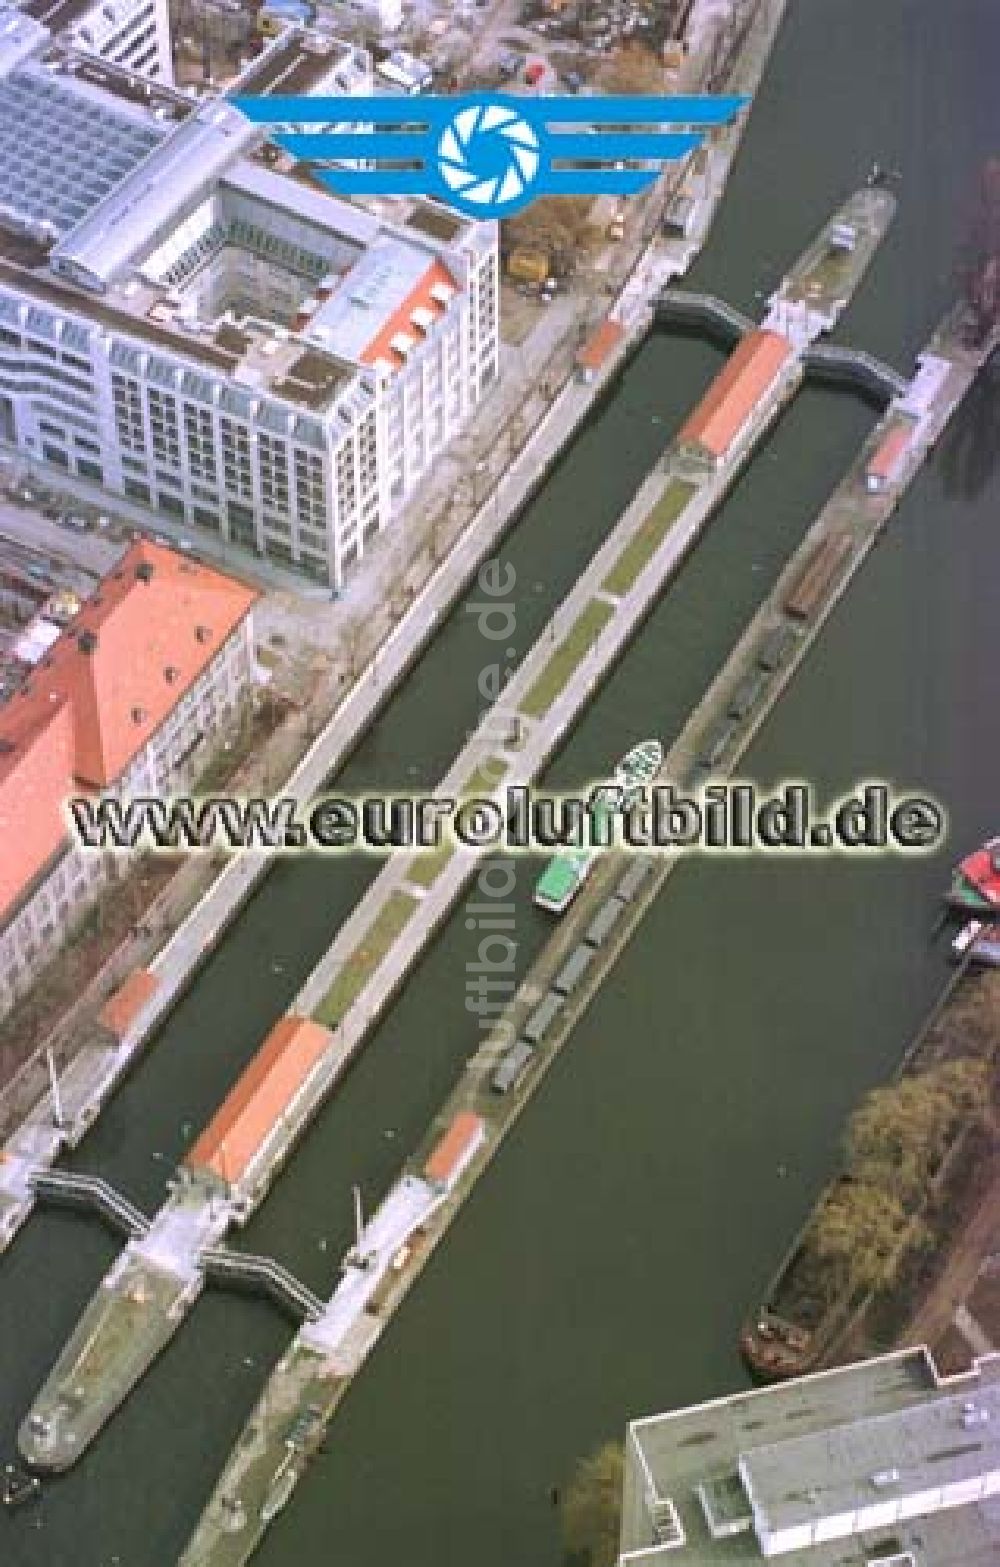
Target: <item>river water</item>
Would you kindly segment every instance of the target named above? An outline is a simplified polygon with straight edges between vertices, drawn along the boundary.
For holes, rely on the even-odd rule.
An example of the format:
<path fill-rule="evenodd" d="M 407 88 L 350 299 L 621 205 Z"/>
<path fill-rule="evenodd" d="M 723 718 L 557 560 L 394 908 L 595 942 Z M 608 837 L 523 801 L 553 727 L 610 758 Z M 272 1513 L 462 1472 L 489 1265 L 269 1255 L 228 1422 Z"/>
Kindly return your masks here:
<path fill-rule="evenodd" d="M 745 770 L 764 787 L 803 775 L 827 798 L 875 776 L 941 797 L 950 815 L 950 841 L 928 859 L 703 859 L 679 869 L 344 1403 L 328 1447 L 260 1552 L 262 1567 L 347 1562 L 353 1567 L 559 1566 L 558 1534 L 548 1488 L 565 1481 L 578 1454 L 621 1432 L 628 1417 L 743 1386 L 735 1331 L 834 1160 L 839 1126 L 858 1094 L 889 1072 L 946 973 L 942 941 L 931 938 L 938 893 L 953 855 L 997 825 L 993 582 L 1000 580 L 998 401 L 985 384 L 910 494 L 758 741 Z M 832 209 L 879 161 L 902 172 L 900 216 L 839 333 L 906 367 L 953 293 L 958 228 L 968 220 L 979 162 L 1000 147 L 994 78 L 1000 23 L 989 0 L 835 0 L 792 3 L 715 231 L 691 281 L 752 310 Z M 511 640 L 489 642 L 475 614 L 459 610 L 341 775 L 344 788 L 432 786 L 482 708 L 475 678 L 486 665 L 525 650 L 721 361 L 707 344 L 656 335 L 636 359 L 500 552 L 516 579 Z M 77 1470 L 47 1488 L 40 1507 L 0 1521 L 4 1567 L 170 1567 L 290 1329 L 263 1303 L 208 1292 L 176 1341 Z M 630 743 L 655 733 L 669 742 L 871 426 L 873 410 L 846 394 L 808 389 L 797 398 L 551 769 L 559 788 L 599 776 Z M 274 872 L 76 1158 L 153 1210 L 172 1167 L 297 989 L 377 865 L 301 858 Z M 351 1182 L 376 1202 L 478 1041 L 476 1020 L 464 1009 L 477 915 L 457 912 L 249 1227 L 243 1244 L 276 1255 L 325 1295 L 349 1233 Z M 11 1448 L 19 1419 L 115 1250 L 100 1228 L 72 1217 L 40 1212 L 0 1264 L 0 1442 Z M 529 900 L 535 866 L 522 864 L 511 903 L 522 973 L 548 928 Z"/>

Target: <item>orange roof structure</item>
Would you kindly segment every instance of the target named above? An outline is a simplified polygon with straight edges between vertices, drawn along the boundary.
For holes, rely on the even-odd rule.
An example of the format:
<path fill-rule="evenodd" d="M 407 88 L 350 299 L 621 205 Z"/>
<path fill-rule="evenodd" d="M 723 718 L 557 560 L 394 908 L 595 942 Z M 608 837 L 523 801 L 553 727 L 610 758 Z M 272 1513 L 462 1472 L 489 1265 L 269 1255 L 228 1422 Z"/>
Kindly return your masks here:
<path fill-rule="evenodd" d="M 476 1152 L 485 1137 L 485 1126 L 481 1117 L 471 1111 L 462 1111 L 456 1115 L 444 1137 L 438 1142 L 426 1163 L 424 1173 L 428 1180 L 449 1187 L 453 1185 Z"/>
<path fill-rule="evenodd" d="M 597 371 L 602 367 L 611 353 L 621 340 L 624 334 L 624 328 L 621 322 L 609 316 L 602 321 L 580 349 L 576 357 L 577 366 L 584 370 Z"/>
<path fill-rule="evenodd" d="M 331 1044 L 332 1032 L 309 1019 L 291 1015 L 280 1019 L 183 1161 L 191 1168 L 212 1173 L 229 1186 L 242 1178 L 305 1082 L 309 1074 Z"/>
<path fill-rule="evenodd" d="M 678 434 L 679 442 L 701 447 L 717 460 L 723 458 L 792 353 L 791 343 L 782 335 L 767 328 L 746 334 Z"/>
<path fill-rule="evenodd" d="M 878 483 L 889 483 L 895 478 L 910 444 L 914 427 L 908 423 L 897 422 L 889 427 L 866 469 L 866 477 Z"/>
<path fill-rule="evenodd" d="M 167 548 L 144 542 L 133 545 L 71 620 L 23 686 L 0 709 L 0 827 L 5 850 L 0 867 L 0 918 L 11 909 L 63 847 L 68 827 L 63 812 L 65 799 L 86 789 L 107 787 L 121 776 L 250 611 L 259 594 L 238 581 Z"/>
<path fill-rule="evenodd" d="M 446 313 L 447 306 L 434 296 L 439 291 L 458 292 L 458 284 L 449 270 L 440 261 L 435 261 L 428 269 L 399 306 L 389 317 L 360 355 L 361 363 L 373 365 L 380 360 L 386 361 L 398 369 L 405 361 L 406 355 L 393 346 L 393 340 L 402 335 L 421 340 L 429 327 Z M 425 313 L 429 319 L 426 326 L 420 325 Z"/>
<path fill-rule="evenodd" d="M 156 975 L 145 969 L 134 969 L 111 995 L 98 1015 L 98 1021 L 121 1041 L 131 1025 L 158 989 L 161 982 Z"/>

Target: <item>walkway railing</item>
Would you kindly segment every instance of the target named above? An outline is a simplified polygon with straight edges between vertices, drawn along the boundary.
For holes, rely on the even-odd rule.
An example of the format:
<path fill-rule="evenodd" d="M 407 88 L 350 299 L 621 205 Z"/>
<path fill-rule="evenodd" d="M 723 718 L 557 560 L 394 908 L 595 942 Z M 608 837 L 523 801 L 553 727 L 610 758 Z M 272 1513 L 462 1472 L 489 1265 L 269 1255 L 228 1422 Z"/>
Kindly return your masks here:
<path fill-rule="evenodd" d="M 828 379 L 846 381 L 888 402 L 896 397 L 906 395 L 910 382 L 891 366 L 867 351 L 834 344 L 815 344 L 802 356 L 806 371 Z"/>
<path fill-rule="evenodd" d="M 728 302 L 710 294 L 671 287 L 661 292 L 656 301 L 656 312 L 661 318 L 684 325 L 694 325 L 706 328 L 721 336 L 728 343 L 733 343 L 755 328 L 753 320 Z"/>
<path fill-rule="evenodd" d="M 94 1212 L 117 1231 L 131 1238 L 139 1238 L 149 1233 L 150 1220 L 123 1195 L 101 1178 L 60 1170 L 39 1170 L 31 1176 L 30 1183 L 39 1199 L 60 1205 L 88 1209 Z"/>
<path fill-rule="evenodd" d="M 300 1321 L 317 1321 L 325 1309 L 325 1304 L 283 1266 L 272 1259 L 238 1252 L 221 1247 L 202 1250 L 198 1261 L 208 1278 L 223 1284 L 238 1284 L 266 1295 Z"/>

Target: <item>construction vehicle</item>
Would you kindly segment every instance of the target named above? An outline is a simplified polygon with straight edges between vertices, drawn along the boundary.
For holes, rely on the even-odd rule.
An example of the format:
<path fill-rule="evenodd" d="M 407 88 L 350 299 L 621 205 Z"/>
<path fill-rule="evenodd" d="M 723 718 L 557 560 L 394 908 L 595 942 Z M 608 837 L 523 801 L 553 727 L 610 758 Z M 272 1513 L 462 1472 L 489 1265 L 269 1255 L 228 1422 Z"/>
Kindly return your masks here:
<path fill-rule="evenodd" d="M 507 259 L 507 273 L 514 280 L 541 285 L 548 279 L 550 271 L 550 259 L 547 253 L 538 249 L 523 247 L 511 251 Z"/>

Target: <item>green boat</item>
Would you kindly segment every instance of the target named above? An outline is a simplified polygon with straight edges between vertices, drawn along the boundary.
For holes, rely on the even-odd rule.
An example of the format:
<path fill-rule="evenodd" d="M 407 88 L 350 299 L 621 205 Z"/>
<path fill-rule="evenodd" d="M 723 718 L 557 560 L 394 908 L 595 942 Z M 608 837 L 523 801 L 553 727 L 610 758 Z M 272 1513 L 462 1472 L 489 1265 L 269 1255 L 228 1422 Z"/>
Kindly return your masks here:
<path fill-rule="evenodd" d="M 648 740 L 632 748 L 618 764 L 613 777 L 598 793 L 593 813 L 594 826 L 598 826 L 614 813 L 623 809 L 654 779 L 663 762 L 663 747 L 657 740 Z M 552 858 L 536 884 L 534 898 L 536 904 L 554 913 L 562 913 L 579 890 L 601 850 L 602 833 L 594 833 L 599 842 L 561 850 Z"/>

